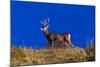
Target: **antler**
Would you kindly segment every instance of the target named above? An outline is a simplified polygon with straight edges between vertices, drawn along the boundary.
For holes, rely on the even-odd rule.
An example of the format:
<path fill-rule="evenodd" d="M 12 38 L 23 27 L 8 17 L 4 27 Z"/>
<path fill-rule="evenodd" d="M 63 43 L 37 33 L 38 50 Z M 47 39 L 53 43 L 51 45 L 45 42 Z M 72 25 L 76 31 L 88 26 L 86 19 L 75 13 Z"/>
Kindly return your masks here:
<path fill-rule="evenodd" d="M 44 22 L 46 22 L 44 24 L 46 25 L 47 23 L 48 25 L 49 19 L 48 17 Z"/>
<path fill-rule="evenodd" d="M 44 25 L 47 25 L 49 21 L 49 18 L 48 18 L 43 21 L 40 22 Z"/>

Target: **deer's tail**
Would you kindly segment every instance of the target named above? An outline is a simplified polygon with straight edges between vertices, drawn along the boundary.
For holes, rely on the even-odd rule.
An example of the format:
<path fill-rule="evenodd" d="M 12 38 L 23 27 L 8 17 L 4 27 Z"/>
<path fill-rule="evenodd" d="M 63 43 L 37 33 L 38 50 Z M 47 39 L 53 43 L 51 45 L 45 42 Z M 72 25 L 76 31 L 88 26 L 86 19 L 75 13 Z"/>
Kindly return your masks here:
<path fill-rule="evenodd" d="M 68 33 L 67 35 L 68 39 L 67 39 L 69 44 L 71 45 L 69 46 L 72 46 L 71 39 L 71 34 Z"/>
<path fill-rule="evenodd" d="M 68 33 L 68 38 L 70 39 L 71 38 L 71 34 Z"/>

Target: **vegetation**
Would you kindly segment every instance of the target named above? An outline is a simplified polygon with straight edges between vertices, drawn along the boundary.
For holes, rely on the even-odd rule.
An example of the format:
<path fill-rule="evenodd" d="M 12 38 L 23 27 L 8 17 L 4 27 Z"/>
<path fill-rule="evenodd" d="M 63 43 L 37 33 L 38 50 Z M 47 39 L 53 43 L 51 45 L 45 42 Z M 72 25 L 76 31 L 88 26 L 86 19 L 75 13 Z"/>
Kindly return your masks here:
<path fill-rule="evenodd" d="M 27 65 L 31 65 L 46 64 L 50 64 L 63 63 L 67 63 L 78 62 L 93 61 L 95 60 L 95 47 L 89 47 L 85 49 L 79 48 L 57 48 L 59 49 L 55 48 L 47 49 L 36 50 L 29 48 L 31 49 L 25 48 L 11 48 L 11 66 L 13 67 Z"/>
<path fill-rule="evenodd" d="M 91 44 L 90 44 L 88 48 L 85 49 L 86 54 L 87 52 L 87 56 L 86 60 L 89 61 L 95 61 L 95 45 Z"/>

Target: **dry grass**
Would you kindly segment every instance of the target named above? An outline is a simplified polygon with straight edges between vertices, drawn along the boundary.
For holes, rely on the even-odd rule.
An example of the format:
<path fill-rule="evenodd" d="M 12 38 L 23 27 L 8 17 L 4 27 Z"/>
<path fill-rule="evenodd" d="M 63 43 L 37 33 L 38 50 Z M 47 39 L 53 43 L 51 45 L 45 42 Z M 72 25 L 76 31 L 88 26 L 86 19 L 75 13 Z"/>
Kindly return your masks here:
<path fill-rule="evenodd" d="M 85 49 L 85 51 L 87 54 L 87 59 L 86 57 L 87 61 L 95 61 L 95 45 L 91 44 L 90 46 L 89 44 L 89 47 Z"/>
<path fill-rule="evenodd" d="M 11 48 L 11 64 L 13 67 L 18 66 L 27 65 L 31 65 L 46 64 L 50 64 L 63 63 L 67 63 L 78 62 L 93 61 L 95 58 L 95 54 L 94 56 L 95 52 L 94 54 L 93 51 L 88 50 L 90 49 L 75 48 L 70 48 L 60 49 L 62 48 L 58 49 L 53 48 L 55 49 L 47 49 L 37 50 L 22 48 Z"/>

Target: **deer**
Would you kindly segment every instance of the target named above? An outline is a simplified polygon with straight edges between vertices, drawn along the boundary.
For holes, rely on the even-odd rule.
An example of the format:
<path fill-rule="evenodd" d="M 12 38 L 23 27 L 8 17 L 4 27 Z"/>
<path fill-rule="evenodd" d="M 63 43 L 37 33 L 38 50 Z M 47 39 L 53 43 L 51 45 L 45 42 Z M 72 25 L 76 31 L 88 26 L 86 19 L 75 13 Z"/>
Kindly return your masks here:
<path fill-rule="evenodd" d="M 49 28 L 50 25 L 48 24 L 49 22 L 49 18 L 45 19 L 44 21 L 40 21 L 43 26 L 44 27 L 39 28 L 41 29 L 41 32 L 42 30 L 45 35 L 48 42 L 47 41 L 48 48 L 61 48 L 59 47 L 63 48 L 68 47 L 72 47 L 71 42 L 71 38 L 70 40 L 71 36 L 69 33 L 64 33 L 60 34 L 62 33 L 57 33 L 49 32 L 48 28 Z"/>

